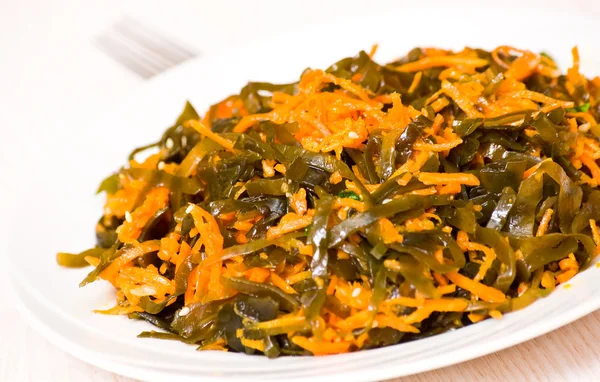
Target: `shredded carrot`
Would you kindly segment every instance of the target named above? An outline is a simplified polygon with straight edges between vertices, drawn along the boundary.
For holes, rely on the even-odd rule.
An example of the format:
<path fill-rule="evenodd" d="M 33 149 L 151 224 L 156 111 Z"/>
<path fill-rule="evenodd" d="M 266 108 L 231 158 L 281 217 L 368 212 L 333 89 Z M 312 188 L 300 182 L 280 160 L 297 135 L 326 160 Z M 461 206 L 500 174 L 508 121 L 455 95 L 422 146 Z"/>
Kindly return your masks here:
<path fill-rule="evenodd" d="M 300 216 L 304 215 L 307 211 L 306 189 L 300 188 L 290 199 L 290 204 L 293 210 Z"/>
<path fill-rule="evenodd" d="M 333 208 L 336 209 L 344 207 L 347 207 L 352 208 L 360 212 L 365 211 L 367 207 L 365 203 L 363 202 L 348 198 L 336 198 L 334 202 Z"/>
<path fill-rule="evenodd" d="M 415 72 L 436 67 L 471 67 L 475 68 L 485 66 L 489 63 L 487 60 L 474 57 L 454 56 L 428 56 L 417 61 L 404 64 L 397 67 L 390 67 L 390 69 L 400 72 Z"/>
<path fill-rule="evenodd" d="M 433 271 L 432 274 L 435 280 L 440 286 L 444 286 L 448 285 L 448 281 L 446 277 L 442 274 Z M 441 259 L 439 259 L 436 255 L 436 258 L 441 265 L 443 262 L 443 258 Z M 438 253 L 442 253 L 444 252 L 438 251 L 435 252 Z"/>
<path fill-rule="evenodd" d="M 228 140 L 223 138 L 219 135 L 213 132 L 201 122 L 196 120 L 188 120 L 185 125 L 194 128 L 197 132 L 206 137 L 214 141 L 229 151 L 234 152 L 233 144 Z"/>
<path fill-rule="evenodd" d="M 439 98 L 433 102 L 430 105 L 435 112 L 439 112 L 451 103 L 450 102 L 447 98 L 443 97 L 445 98 Z"/>
<path fill-rule="evenodd" d="M 456 285 L 454 284 L 449 284 L 451 285 L 446 285 L 438 287 L 437 289 L 441 295 L 443 295 L 453 293 L 456 291 Z"/>
<path fill-rule="evenodd" d="M 463 140 L 459 138 L 459 139 L 453 141 L 441 143 L 434 144 L 424 143 L 415 143 L 413 147 L 417 150 L 421 150 L 437 152 L 445 151 L 450 150 L 456 147 L 461 144 Z"/>
<path fill-rule="evenodd" d="M 521 56 L 515 59 L 511 64 L 508 69 L 504 74 L 505 78 L 513 78 L 520 81 L 532 75 L 537 69 L 540 63 L 540 56 L 527 51 L 523 51 Z"/>
<path fill-rule="evenodd" d="M 554 211 L 550 208 L 545 211 L 536 233 L 536 236 L 543 236 L 546 232 L 548 228 L 551 219 Z"/>
<path fill-rule="evenodd" d="M 594 159 L 590 158 L 587 154 L 582 154 L 579 159 L 580 159 L 585 166 L 590 170 L 592 177 L 597 183 L 600 183 L 600 168 Z"/>
<path fill-rule="evenodd" d="M 572 108 L 575 104 L 571 101 L 562 101 L 548 97 L 540 93 L 535 92 L 528 90 L 521 90 L 515 92 L 507 93 L 503 94 L 504 97 L 511 98 L 522 98 L 531 100 L 537 102 L 551 104 L 555 104 L 565 108 Z"/>
<path fill-rule="evenodd" d="M 567 115 L 568 117 L 579 118 L 580 118 L 584 120 L 592 126 L 595 126 L 597 123 L 594 117 L 588 112 L 568 112 Z"/>
<path fill-rule="evenodd" d="M 469 315 L 468 313 L 468 318 L 472 321 L 470 322 L 476 323 L 481 321 L 485 319 L 486 317 L 485 315 L 474 313 L 470 313 Z"/>
<path fill-rule="evenodd" d="M 447 194 L 453 195 L 461 192 L 461 185 L 457 183 L 453 183 L 449 184 L 440 186 L 437 186 L 437 190 L 438 194 L 442 195 Z"/>
<path fill-rule="evenodd" d="M 406 173 L 397 179 L 397 183 L 401 186 L 404 186 L 408 184 L 408 182 L 412 179 L 412 175 L 410 173 Z"/>
<path fill-rule="evenodd" d="M 454 184 L 464 184 L 470 186 L 477 186 L 480 184 L 479 180 L 476 176 L 472 174 L 462 173 L 435 173 L 421 172 L 418 176 L 419 181 L 420 181 L 426 185 Z"/>
<path fill-rule="evenodd" d="M 379 44 L 374 44 L 371 49 L 369 53 L 369 58 L 373 59 L 374 56 L 378 48 Z"/>
<path fill-rule="evenodd" d="M 263 175 L 265 178 L 269 178 L 274 176 L 275 175 L 275 171 L 274 167 L 276 162 L 273 160 L 265 159 L 261 161 L 263 170 Z"/>
<path fill-rule="evenodd" d="M 219 258 L 223 250 L 223 246 L 224 240 L 219 228 L 219 226 L 214 217 L 208 212 L 196 205 L 190 204 L 187 210 L 191 215 L 193 217 L 195 226 L 200 235 L 200 240 L 197 241 L 195 247 L 199 245 L 203 245 L 208 259 Z"/>
<path fill-rule="evenodd" d="M 544 162 L 543 161 L 539 163 L 538 163 L 525 171 L 523 175 L 523 179 L 525 179 L 529 178 L 532 174 L 536 172 L 537 170 Z"/>
<path fill-rule="evenodd" d="M 377 327 L 388 327 L 392 328 L 401 332 L 415 333 L 419 333 L 419 330 L 410 324 L 406 322 L 404 318 L 390 315 L 378 314 L 375 319 L 376 324 L 377 322 Z"/>
<path fill-rule="evenodd" d="M 122 254 L 118 257 L 105 269 L 100 273 L 100 277 L 110 282 L 114 285 L 115 283 L 115 279 L 120 269 L 133 260 L 147 253 L 158 251 L 161 245 L 150 242 L 145 242 L 123 250 Z"/>
<path fill-rule="evenodd" d="M 575 258 L 573 253 L 571 253 L 565 258 L 560 261 L 559 262 L 559 268 L 564 271 L 573 269 L 577 270 L 579 269 L 579 265 L 576 259 Z"/>
<path fill-rule="evenodd" d="M 487 286 L 481 283 L 468 278 L 454 271 L 445 274 L 448 279 L 458 286 L 472 293 L 483 300 L 488 302 L 497 303 L 503 302 L 506 300 L 506 296 L 502 292 L 495 288 Z"/>
<path fill-rule="evenodd" d="M 563 272 L 556 276 L 556 280 L 557 284 L 563 284 L 570 280 L 571 278 L 577 274 L 578 270 L 574 269 L 570 269 Z"/>
<path fill-rule="evenodd" d="M 240 340 L 243 346 L 264 352 L 265 348 L 265 343 L 261 340 L 253 340 L 245 338 L 242 337 Z"/>
<path fill-rule="evenodd" d="M 298 282 L 308 279 L 312 277 L 312 274 L 310 270 L 300 272 L 287 277 L 286 280 L 288 284 L 292 285 Z M 330 284 L 331 286 L 331 282 L 330 280 Z"/>
<path fill-rule="evenodd" d="M 341 342 L 334 342 L 320 341 L 312 337 L 309 338 L 301 336 L 295 336 L 291 338 L 293 343 L 311 352 L 317 356 L 321 355 L 334 354 L 344 353 L 348 352 L 352 343 L 343 341 Z"/>
<path fill-rule="evenodd" d="M 269 270 L 262 268 L 258 268 L 254 267 L 256 268 L 251 268 L 244 272 L 244 273 L 248 279 L 249 280 L 255 282 L 262 283 L 266 281 L 266 280 L 271 274 Z"/>
<path fill-rule="evenodd" d="M 270 277 L 271 282 L 286 293 L 291 294 L 297 294 L 297 292 L 282 278 L 274 272 L 271 272 Z"/>
<path fill-rule="evenodd" d="M 553 273 L 550 271 L 544 271 L 543 276 L 542 274 L 541 285 L 546 289 L 554 289 L 555 285 L 555 279 Z"/>
<path fill-rule="evenodd" d="M 417 72 L 413 79 L 413 80 L 408 90 L 408 93 L 411 94 L 415 91 L 419 84 L 421 80 L 423 73 L 424 72 L 421 71 Z"/>
<path fill-rule="evenodd" d="M 87 263 L 95 267 L 100 263 L 100 259 L 96 257 L 90 256 L 85 256 L 84 259 Z"/>
<path fill-rule="evenodd" d="M 299 330 L 305 327 L 307 323 L 306 318 L 303 316 L 286 315 L 273 320 L 254 323 L 253 327 L 257 329 L 265 329 L 288 328 L 291 330 Z"/>
<path fill-rule="evenodd" d="M 287 233 L 295 231 L 304 228 L 308 226 L 312 223 L 312 219 L 314 214 L 314 210 L 312 209 L 307 211 L 306 215 L 300 216 L 295 213 L 291 212 L 285 215 L 281 218 L 280 223 L 276 226 L 272 227 L 267 230 L 267 239 L 273 239 L 282 236 Z"/>
<path fill-rule="evenodd" d="M 389 244 L 398 242 L 399 243 L 403 242 L 403 237 L 395 228 L 392 222 L 385 218 L 383 218 L 378 221 L 378 225 L 379 233 L 385 244 Z"/>
<path fill-rule="evenodd" d="M 221 338 L 218 339 L 218 340 L 212 343 L 207 344 L 200 347 L 199 350 L 204 350 L 202 351 L 208 350 L 219 351 L 223 351 L 227 352 L 229 350 L 228 349 L 225 345 L 225 341 Z"/>
<path fill-rule="evenodd" d="M 342 176 L 339 171 L 335 171 L 337 172 L 332 173 L 329 179 L 330 183 L 334 184 L 338 184 L 339 183 L 343 180 Z"/>
<path fill-rule="evenodd" d="M 501 319 L 502 319 L 503 316 L 501 312 L 497 310 L 493 309 L 491 310 L 489 310 L 488 313 L 490 316 L 491 317 L 498 320 Z"/>
<path fill-rule="evenodd" d="M 147 223 L 157 211 L 163 208 L 167 205 L 169 198 L 169 190 L 164 187 L 158 187 L 149 191 L 143 203 L 132 212 L 130 214 L 126 212 L 125 215 L 126 219 L 123 223 L 117 230 L 119 240 L 124 243 L 134 243 L 138 238 Z"/>

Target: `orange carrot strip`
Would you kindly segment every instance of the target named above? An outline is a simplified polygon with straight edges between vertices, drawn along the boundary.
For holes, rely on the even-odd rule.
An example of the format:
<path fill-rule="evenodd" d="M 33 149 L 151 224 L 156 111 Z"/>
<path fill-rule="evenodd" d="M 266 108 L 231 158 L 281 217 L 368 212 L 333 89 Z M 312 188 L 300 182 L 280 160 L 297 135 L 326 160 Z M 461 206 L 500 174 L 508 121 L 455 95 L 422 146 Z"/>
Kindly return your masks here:
<path fill-rule="evenodd" d="M 158 251 L 160 249 L 160 245 L 152 241 L 148 241 L 123 250 L 122 255 L 117 258 L 105 269 L 100 273 L 100 277 L 110 282 L 114 285 L 116 277 L 120 269 L 128 263 L 141 256 L 147 253 Z"/>
<path fill-rule="evenodd" d="M 600 168 L 594 159 L 590 158 L 586 153 L 584 153 L 579 158 L 582 162 L 590 171 L 593 178 L 596 182 L 600 183 Z"/>
<path fill-rule="evenodd" d="M 404 317 L 391 316 L 382 314 L 378 314 L 375 319 L 378 327 L 390 327 L 401 332 L 419 333 L 419 330 L 413 326 L 407 323 L 406 322 Z"/>
<path fill-rule="evenodd" d="M 525 171 L 523 175 L 523 179 L 526 179 L 536 172 L 538 168 L 542 165 L 543 161 L 531 167 Z"/>
<path fill-rule="evenodd" d="M 397 67 L 388 67 L 392 70 L 399 72 L 414 72 L 437 67 L 458 67 L 463 66 L 475 68 L 485 66 L 489 64 L 488 60 L 473 57 L 453 56 L 428 56 L 417 61 L 404 64 Z"/>
<path fill-rule="evenodd" d="M 554 211 L 550 208 L 545 211 L 541 221 L 536 232 L 536 236 L 543 236 L 546 232 L 548 228 L 551 219 Z"/>
<path fill-rule="evenodd" d="M 295 231 L 306 227 L 312 223 L 314 212 L 313 208 L 304 215 L 300 216 L 295 213 L 291 212 L 283 216 L 277 226 L 270 227 L 267 231 L 267 239 L 273 239 L 281 236 L 287 233 Z"/>
<path fill-rule="evenodd" d="M 418 176 L 418 180 L 427 185 L 452 184 L 462 184 L 470 186 L 476 186 L 480 185 L 480 181 L 475 175 L 466 173 L 437 173 L 421 172 Z"/>
<path fill-rule="evenodd" d="M 243 346 L 258 350 L 262 352 L 264 352 L 265 348 L 264 342 L 261 340 L 253 340 L 242 337 L 240 340 Z"/>
<path fill-rule="evenodd" d="M 291 338 L 293 343 L 311 352 L 316 356 L 323 355 L 344 353 L 348 352 L 352 343 L 343 341 L 339 342 L 329 342 L 321 340 L 317 340 L 313 337 L 308 338 L 303 336 L 295 336 Z"/>
<path fill-rule="evenodd" d="M 233 143 L 217 134 L 212 131 L 199 121 L 195 120 L 190 120 L 183 124 L 184 126 L 188 126 L 193 128 L 199 133 L 203 136 L 207 137 L 222 146 L 227 150 L 233 152 L 235 151 L 233 147 Z"/>
<path fill-rule="evenodd" d="M 251 268 L 244 272 L 244 273 L 248 279 L 249 280 L 255 282 L 261 283 L 265 282 L 267 278 L 269 278 L 270 274 L 271 274 L 269 270 L 262 268 L 254 267 L 256 268 Z"/>
<path fill-rule="evenodd" d="M 377 44 L 373 44 L 373 45 L 369 53 L 369 56 L 372 60 L 377 50 L 379 45 Z"/>
<path fill-rule="evenodd" d="M 503 97 L 516 98 L 523 98 L 531 100 L 536 102 L 550 104 L 556 104 L 562 107 L 566 108 L 570 108 L 574 107 L 574 102 L 570 101 L 563 101 L 555 99 L 533 91 L 527 90 L 520 90 L 512 92 L 503 94 Z"/>
<path fill-rule="evenodd" d="M 569 280 L 578 273 L 578 270 L 574 269 L 570 269 L 556 276 L 556 280 L 558 284 L 562 284 L 568 281 Z"/>
<path fill-rule="evenodd" d="M 506 296 L 499 290 L 495 288 L 487 286 L 481 283 L 468 278 L 460 274 L 455 271 L 444 274 L 448 279 L 459 287 L 469 291 L 483 300 L 488 302 L 495 303 L 500 303 L 506 301 Z"/>
<path fill-rule="evenodd" d="M 450 150 L 458 146 L 463 143 L 463 140 L 459 138 L 459 139 L 453 141 L 442 143 L 433 144 L 418 142 L 413 145 L 414 149 L 419 150 L 429 151 L 436 152 L 440 152 Z"/>
<path fill-rule="evenodd" d="M 424 72 L 421 71 L 417 72 L 413 79 L 413 80 L 408 90 L 408 93 L 411 94 L 415 91 L 419 84 L 421 80 L 423 73 Z"/>
<path fill-rule="evenodd" d="M 584 120 L 589 123 L 592 126 L 596 125 L 597 123 L 594 117 L 588 112 L 568 112 L 567 115 L 569 117 L 580 118 Z"/>
<path fill-rule="evenodd" d="M 274 272 L 270 272 L 270 279 L 273 284 L 282 290 L 286 293 L 291 294 L 297 294 L 297 292 L 282 278 Z"/>

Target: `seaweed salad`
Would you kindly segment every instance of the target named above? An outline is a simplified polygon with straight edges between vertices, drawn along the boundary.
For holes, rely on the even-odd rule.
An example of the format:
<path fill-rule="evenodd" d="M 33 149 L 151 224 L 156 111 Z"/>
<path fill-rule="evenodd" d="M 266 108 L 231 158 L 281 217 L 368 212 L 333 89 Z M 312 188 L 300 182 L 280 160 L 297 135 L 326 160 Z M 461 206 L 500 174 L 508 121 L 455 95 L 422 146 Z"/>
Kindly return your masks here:
<path fill-rule="evenodd" d="M 337 62 L 325 70 L 304 70 L 297 83 L 281 84 L 250 82 L 239 93 L 215 104 L 201 117 L 190 103 L 158 142 L 133 150 L 126 165 L 103 181 L 98 190 L 108 195 L 103 213 L 96 226 L 97 246 L 79 254 L 58 253 L 58 264 L 71 267 L 94 266 L 80 286 L 102 279 L 116 288 L 116 306 L 100 313 L 122 315 L 154 324 L 157 330 L 140 333 L 140 337 L 173 339 L 198 346 L 202 350 L 224 350 L 277 357 L 283 355 L 326 355 L 386 346 L 431 336 L 521 309 L 545 296 L 589 265 L 600 250 L 600 235 L 595 221 L 600 215 L 600 124 L 600 78 L 587 79 L 580 73 L 578 50 L 573 48 L 573 64 L 564 75 L 550 56 L 503 45 L 491 51 L 467 48 L 459 52 L 421 47 L 384 66 L 372 60 L 376 49 Z"/>

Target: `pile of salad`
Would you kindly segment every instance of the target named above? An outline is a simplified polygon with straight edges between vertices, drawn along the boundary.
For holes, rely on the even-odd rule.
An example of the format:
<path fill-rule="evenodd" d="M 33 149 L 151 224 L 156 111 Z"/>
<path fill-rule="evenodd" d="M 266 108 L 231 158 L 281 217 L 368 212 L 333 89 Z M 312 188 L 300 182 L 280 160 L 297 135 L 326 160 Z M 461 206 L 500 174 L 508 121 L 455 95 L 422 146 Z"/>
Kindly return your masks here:
<path fill-rule="evenodd" d="M 467 48 L 458 52 L 432 48 L 416 48 L 400 59 L 383 66 L 373 61 L 374 50 L 341 60 L 325 70 L 305 69 L 298 82 L 289 84 L 249 83 L 240 92 L 214 105 L 201 117 L 189 102 L 177 120 L 156 143 L 133 150 L 126 165 L 103 181 L 98 191 L 107 195 L 104 211 L 96 227 L 97 246 L 79 254 L 59 253 L 58 264 L 74 267 L 94 266 L 81 285 L 102 279 L 116 287 L 116 306 L 100 313 L 122 315 L 152 323 L 157 329 L 139 334 L 143 337 L 174 339 L 208 350 L 225 350 L 276 357 L 282 355 L 327 355 L 392 345 L 438 334 L 523 308 L 549 293 L 584 269 L 600 251 L 600 236 L 595 219 L 600 217 L 600 124 L 600 78 L 587 79 L 580 73 L 578 50 L 573 48 L 573 65 L 563 74 L 550 56 L 503 45 L 491 51 Z"/>

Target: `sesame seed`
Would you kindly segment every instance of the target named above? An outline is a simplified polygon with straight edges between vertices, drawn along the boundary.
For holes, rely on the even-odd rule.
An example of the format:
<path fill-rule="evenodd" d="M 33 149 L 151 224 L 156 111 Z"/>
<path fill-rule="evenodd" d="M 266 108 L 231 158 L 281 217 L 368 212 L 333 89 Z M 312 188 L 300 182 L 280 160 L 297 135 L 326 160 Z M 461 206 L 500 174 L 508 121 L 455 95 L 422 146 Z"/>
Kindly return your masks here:
<path fill-rule="evenodd" d="M 172 149 L 174 145 L 174 143 L 172 139 L 170 138 L 168 138 L 165 143 L 165 147 L 168 149 Z"/>
<path fill-rule="evenodd" d="M 184 134 L 181 138 L 181 145 L 184 147 L 186 147 L 187 143 L 187 138 Z"/>
<path fill-rule="evenodd" d="M 125 219 L 128 223 L 132 223 L 132 217 L 129 211 L 126 211 L 125 215 Z"/>
<path fill-rule="evenodd" d="M 590 129 L 591 125 L 590 123 L 585 123 L 581 125 L 578 128 L 580 132 L 586 132 Z"/>
<path fill-rule="evenodd" d="M 185 316 L 190 313 L 190 308 L 188 307 L 184 307 L 179 311 L 178 315 L 181 317 Z"/>
<path fill-rule="evenodd" d="M 162 161 L 161 160 L 158 164 L 158 166 L 157 166 L 159 170 L 163 170 L 165 166 L 165 163 Z"/>
<path fill-rule="evenodd" d="M 186 211 L 185 209 L 186 214 L 190 214 L 192 211 L 194 207 L 193 203 L 192 205 L 191 203 L 186 209 Z"/>
<path fill-rule="evenodd" d="M 359 288 L 355 288 L 352 293 L 352 297 L 358 297 L 360 295 L 361 291 L 361 289 Z"/>
<path fill-rule="evenodd" d="M 377 325 L 379 325 L 377 321 L 374 321 L 372 324 L 372 328 L 375 328 L 379 326 Z"/>
<path fill-rule="evenodd" d="M 287 193 L 289 188 L 287 183 L 283 183 L 281 186 L 281 191 L 285 193 Z"/>
<path fill-rule="evenodd" d="M 350 137 L 352 139 L 358 139 L 359 137 L 359 135 L 355 132 L 352 131 L 348 133 L 348 137 Z"/>

